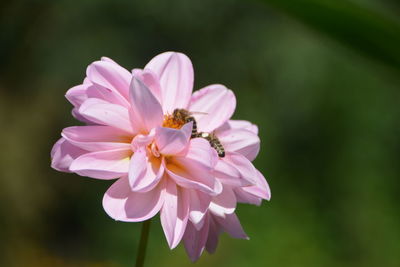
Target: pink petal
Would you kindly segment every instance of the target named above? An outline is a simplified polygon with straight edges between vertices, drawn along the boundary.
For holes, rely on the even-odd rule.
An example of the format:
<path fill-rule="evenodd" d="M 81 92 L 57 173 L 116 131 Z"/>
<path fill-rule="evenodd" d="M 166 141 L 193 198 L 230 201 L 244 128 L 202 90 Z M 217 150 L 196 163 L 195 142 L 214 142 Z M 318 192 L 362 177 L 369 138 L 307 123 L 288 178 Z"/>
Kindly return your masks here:
<path fill-rule="evenodd" d="M 209 208 L 212 213 L 225 218 L 225 214 L 230 214 L 234 212 L 236 207 L 236 198 L 234 193 L 230 187 L 226 186 L 225 186 L 221 193 L 218 195 L 213 197 L 213 198 L 210 204 Z"/>
<path fill-rule="evenodd" d="M 238 188 L 234 188 L 234 191 L 236 196 L 237 202 L 241 203 L 245 203 L 259 206 L 260 204 L 261 206 L 262 198 L 256 196 L 243 190 L 243 188 L 237 187 Z"/>
<path fill-rule="evenodd" d="M 84 83 L 71 88 L 68 90 L 65 96 L 71 104 L 75 106 L 75 107 L 79 107 L 87 98 L 87 89 L 91 84 L 85 83 L 87 84 Z"/>
<path fill-rule="evenodd" d="M 131 79 L 131 73 L 114 62 L 108 61 L 97 61 L 88 66 L 87 71 L 87 76 L 92 83 L 97 84 L 104 87 L 109 89 L 119 94 L 129 100 L 129 86 Z"/>
<path fill-rule="evenodd" d="M 131 107 L 129 101 L 118 93 L 107 88 L 96 84 L 97 85 L 92 85 L 88 87 L 86 91 L 88 98 L 96 98 L 101 99 L 111 104 L 117 104 L 127 108 Z"/>
<path fill-rule="evenodd" d="M 209 206 L 211 201 L 211 196 L 209 195 L 196 190 L 191 190 L 185 189 L 189 192 L 190 198 L 190 212 L 189 216 L 190 220 L 194 225 L 197 230 L 201 229 L 204 223 L 204 219 Z"/>
<path fill-rule="evenodd" d="M 246 181 L 251 184 L 256 184 L 256 176 L 257 176 L 255 167 L 253 165 L 246 157 L 238 153 L 232 152 L 228 152 L 230 153 L 227 153 L 223 160 L 233 166 L 239 171 L 240 175 L 240 179 L 244 179 Z"/>
<path fill-rule="evenodd" d="M 187 108 L 191 95 L 193 87 L 193 67 L 189 58 L 184 54 L 173 52 L 166 52 L 155 57 L 146 65 L 144 69 L 149 69 L 155 73 L 158 76 L 161 86 L 162 104 L 164 113 L 172 113 L 175 108 Z"/>
<path fill-rule="evenodd" d="M 73 161 L 70 167 L 70 171 L 74 172 L 82 176 L 86 176 L 99 179 L 112 179 L 120 177 L 125 175 L 128 173 L 130 160 L 129 159 L 132 153 L 130 150 L 124 150 L 114 150 L 94 152 L 82 155 Z"/>
<path fill-rule="evenodd" d="M 74 105 L 74 107 L 72 111 L 72 115 L 77 119 L 83 122 L 87 123 L 91 123 L 89 119 L 84 118 L 79 112 L 79 108 L 84 101 L 88 98 L 87 93 L 87 89 L 91 84 L 92 83 L 86 81 L 82 84 L 75 86 L 68 90 L 65 96 L 68 100 L 70 103 Z"/>
<path fill-rule="evenodd" d="M 132 139 L 131 146 L 133 151 L 139 150 L 140 149 L 149 145 L 153 142 L 155 134 L 155 130 L 153 129 L 151 130 L 149 134 L 138 134 Z"/>
<path fill-rule="evenodd" d="M 142 81 L 145 85 L 148 88 L 158 101 L 160 103 L 162 103 L 161 88 L 157 75 L 151 70 L 149 69 L 144 70 L 138 69 L 134 69 L 132 72 L 134 76 L 138 77 L 138 79 Z"/>
<path fill-rule="evenodd" d="M 129 182 L 132 191 L 141 192 L 146 192 L 153 189 L 158 183 L 161 179 L 164 173 L 164 167 L 160 159 L 148 155 L 145 148 L 143 148 L 135 151 L 131 159 L 129 173 Z"/>
<path fill-rule="evenodd" d="M 92 98 L 87 100 L 80 106 L 79 113 L 91 121 L 101 125 L 113 126 L 114 127 L 123 130 L 128 133 L 133 133 L 129 117 L 129 114 L 127 109 L 119 105 L 109 103 L 103 100 Z"/>
<path fill-rule="evenodd" d="M 213 216 L 210 216 L 209 223 L 209 227 L 208 238 L 206 244 L 206 250 L 211 254 L 215 252 L 218 244 L 219 239 L 219 235 L 221 232 L 221 227 L 217 224 L 213 218 Z"/>
<path fill-rule="evenodd" d="M 238 129 L 247 130 L 254 133 L 254 134 L 258 135 L 258 129 L 257 125 L 251 123 L 251 122 L 243 120 L 228 120 L 228 121 L 219 127 L 216 131 L 217 133 L 233 129 Z"/>
<path fill-rule="evenodd" d="M 74 118 L 80 121 L 89 125 L 96 124 L 82 115 L 80 114 L 79 110 L 80 109 L 76 107 L 74 108 L 73 108 L 71 113 Z"/>
<path fill-rule="evenodd" d="M 102 58 L 101 56 L 101 61 L 105 61 L 117 64 L 115 61 L 108 57 L 104 56 Z"/>
<path fill-rule="evenodd" d="M 214 174 L 216 178 L 226 185 L 237 186 L 241 187 L 244 186 L 248 186 L 253 185 L 253 182 L 243 178 L 241 172 L 237 169 L 235 165 L 228 161 L 224 158 L 221 158 L 216 165 L 214 170 Z"/>
<path fill-rule="evenodd" d="M 213 217 L 222 227 L 228 234 L 235 238 L 242 239 L 249 239 L 245 232 L 244 231 L 240 223 L 240 222 L 235 213 L 233 213 L 225 216 L 225 218 L 220 217 L 216 216 Z"/>
<path fill-rule="evenodd" d="M 201 138 L 191 139 L 186 155 L 182 156 L 176 156 L 166 161 L 168 174 L 176 181 L 176 183 L 184 187 L 189 188 L 197 189 L 209 194 L 217 194 L 218 186 L 218 182 L 214 177 L 212 172 L 215 164 L 215 150 L 211 148 L 208 142 Z"/>
<path fill-rule="evenodd" d="M 223 124 L 231 117 L 234 112 L 236 105 L 236 100 L 234 95 L 232 91 L 228 89 L 223 85 L 215 84 L 216 85 L 211 85 L 197 91 L 193 95 L 190 102 L 190 106 L 189 110 L 194 113 L 199 131 L 207 132 L 211 132 Z M 196 114 L 196 112 L 203 112 L 207 114 Z"/>
<path fill-rule="evenodd" d="M 103 198 L 103 208 L 109 216 L 116 220 L 130 222 L 144 221 L 151 218 L 158 213 L 163 204 L 163 193 L 165 190 L 165 182 L 161 181 L 153 190 L 146 192 L 131 192 L 128 177 L 125 176 L 119 179 L 108 189 Z"/>
<path fill-rule="evenodd" d="M 202 138 L 195 138 L 190 140 L 189 148 L 190 148 L 184 156 L 176 157 L 177 160 L 182 164 L 189 164 L 196 163 L 201 165 L 212 170 L 218 162 L 219 158 L 215 150 L 210 145 L 208 141 Z"/>
<path fill-rule="evenodd" d="M 189 213 L 189 201 L 188 194 L 182 190 L 177 188 L 176 184 L 172 180 L 167 181 L 167 185 L 164 198 L 164 204 L 161 210 L 160 217 L 162 226 L 170 248 L 172 249 L 176 247 L 179 243 L 184 233 L 188 219 Z"/>
<path fill-rule="evenodd" d="M 130 90 L 130 98 L 131 104 L 130 115 L 132 123 L 140 132 L 149 132 L 153 128 L 162 125 L 163 118 L 163 114 L 161 106 L 159 102 L 143 82 L 134 76 L 131 83 Z"/>
<path fill-rule="evenodd" d="M 180 153 L 187 148 L 191 135 L 193 123 L 191 122 L 185 124 L 181 129 L 177 129 L 161 127 L 156 127 L 155 141 L 157 146 L 160 153 L 164 155 L 175 155 Z"/>
<path fill-rule="evenodd" d="M 215 195 L 216 191 L 214 188 L 214 181 L 211 180 L 213 176 L 203 177 L 193 176 L 193 173 L 187 171 L 172 164 L 168 164 L 166 167 L 166 172 L 168 173 L 169 177 L 173 179 L 177 184 L 185 188 L 194 189 L 199 190 L 211 195 Z"/>
<path fill-rule="evenodd" d="M 260 140 L 258 136 L 252 132 L 247 130 L 241 129 L 230 129 L 232 130 L 225 131 L 217 135 L 219 139 L 225 150 L 225 151 L 236 152 L 241 154 L 248 158 L 251 162 L 255 159 L 259 151 L 260 147 Z"/>
<path fill-rule="evenodd" d="M 252 194 L 255 196 L 268 200 L 270 200 L 271 196 L 271 193 L 270 188 L 266 180 L 262 174 L 257 170 L 256 169 L 256 174 L 255 178 L 256 186 L 244 187 L 243 188 L 244 191 Z"/>
<path fill-rule="evenodd" d="M 51 161 L 52 159 L 51 166 L 52 168 L 63 172 L 72 172 L 68 169 L 73 161 L 74 160 L 80 156 L 85 153 L 87 153 L 88 152 L 84 150 L 73 145 L 69 142 L 64 139 L 65 138 L 60 138 L 55 144 L 52 149 L 51 152 Z"/>
<path fill-rule="evenodd" d="M 213 195 L 217 195 L 221 193 L 223 189 L 223 184 L 217 179 L 215 179 L 215 183 L 214 190 L 215 194 Z"/>
<path fill-rule="evenodd" d="M 74 126 L 63 129 L 62 136 L 66 139 L 72 144 L 80 148 L 90 151 L 115 150 L 116 149 L 130 149 L 130 140 L 133 138 L 125 132 L 109 126 Z"/>
<path fill-rule="evenodd" d="M 205 217 L 205 222 L 203 226 L 199 231 L 197 230 L 196 229 L 192 223 L 188 223 L 183 239 L 185 248 L 192 262 L 194 262 L 198 260 L 198 259 L 201 255 L 205 247 L 205 245 L 207 241 L 209 229 L 209 219 Z"/>

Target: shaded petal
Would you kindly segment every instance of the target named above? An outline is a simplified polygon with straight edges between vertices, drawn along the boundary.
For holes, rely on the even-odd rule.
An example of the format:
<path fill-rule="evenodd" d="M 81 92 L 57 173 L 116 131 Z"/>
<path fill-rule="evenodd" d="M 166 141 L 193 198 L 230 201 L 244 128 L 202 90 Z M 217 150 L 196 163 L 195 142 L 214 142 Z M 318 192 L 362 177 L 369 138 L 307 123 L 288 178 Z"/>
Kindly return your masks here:
<path fill-rule="evenodd" d="M 79 120 L 86 123 L 91 123 L 91 121 L 82 116 L 79 112 L 79 108 L 84 101 L 88 98 L 87 93 L 87 89 L 91 84 L 91 83 L 87 81 L 85 82 L 84 80 L 84 83 L 71 88 L 67 92 L 65 96 L 68 100 L 70 103 L 74 105 L 72 112 L 73 117 L 74 117 Z"/>
<path fill-rule="evenodd" d="M 251 123 L 251 122 L 244 120 L 228 120 L 228 121 L 219 127 L 216 131 L 216 133 L 218 133 L 229 130 L 234 129 L 238 129 L 247 130 L 252 132 L 257 135 L 258 135 L 258 129 L 257 125 Z"/>
<path fill-rule="evenodd" d="M 158 148 L 161 154 L 166 155 L 174 155 L 178 154 L 187 148 L 191 135 L 193 123 L 189 122 L 184 125 L 181 129 L 177 129 L 162 127 L 156 127 L 155 141 Z"/>
<path fill-rule="evenodd" d="M 203 226 L 199 231 L 195 228 L 193 224 L 189 222 L 188 224 L 183 238 L 185 249 L 191 260 L 193 262 L 197 261 L 198 259 L 201 255 L 205 247 L 205 245 L 207 241 L 209 229 L 209 219 L 205 217 L 205 221 Z M 206 217 L 210 216 L 208 215 L 208 213 Z"/>
<path fill-rule="evenodd" d="M 225 214 L 230 214 L 234 212 L 236 207 L 236 198 L 234 193 L 230 187 L 225 186 L 220 194 L 216 196 L 214 196 L 210 204 L 209 208 L 212 213 L 219 216 L 224 217 L 225 217 Z"/>
<path fill-rule="evenodd" d="M 145 147 L 140 149 L 136 150 L 131 159 L 129 173 L 129 182 L 132 191 L 143 192 L 151 190 L 156 186 L 161 179 L 164 173 L 164 167 L 161 163 L 161 160 L 152 156 L 149 157 L 147 153 Z"/>
<path fill-rule="evenodd" d="M 218 181 L 213 177 L 213 168 L 215 164 L 215 159 L 217 158 L 215 150 L 211 148 L 208 142 L 201 138 L 191 139 L 187 152 L 184 156 L 176 156 L 166 161 L 168 174 L 176 181 L 176 183 L 184 187 L 189 188 L 197 189 L 209 194 L 217 194 L 219 187 Z"/>
<path fill-rule="evenodd" d="M 148 134 L 138 134 L 132 139 L 131 146 L 133 151 L 139 150 L 140 149 L 149 145 L 153 142 L 155 134 L 155 130 L 154 129 Z"/>
<path fill-rule="evenodd" d="M 236 100 L 234 95 L 232 91 L 228 89 L 223 85 L 215 84 L 203 88 L 198 91 L 194 92 L 190 102 L 190 106 L 189 110 L 194 113 L 199 131 L 209 132 L 213 131 L 223 124 L 231 117 L 234 112 L 236 105 Z M 203 112 L 207 114 L 198 114 L 195 112 Z"/>
<path fill-rule="evenodd" d="M 209 195 L 196 190 L 189 190 L 185 189 L 189 192 L 190 198 L 190 212 L 189 216 L 190 220 L 194 225 L 197 230 L 200 230 L 204 224 L 204 219 L 209 206 L 211 201 L 211 196 Z"/>
<path fill-rule="evenodd" d="M 144 221 L 151 218 L 158 213 L 163 204 L 163 193 L 165 190 L 165 182 L 162 180 L 153 190 L 146 192 L 131 192 L 129 183 L 127 175 L 126 176 L 119 179 L 108 189 L 103 198 L 103 207 L 107 214 L 115 220 L 133 222 Z"/>
<path fill-rule="evenodd" d="M 168 179 L 164 199 L 164 204 L 161 210 L 160 214 L 160 218 L 162 226 L 170 248 L 172 249 L 176 247 L 179 243 L 185 231 L 188 219 L 189 213 L 189 198 L 188 194 L 181 190 L 177 188 L 176 184 L 172 181 Z"/>
<path fill-rule="evenodd" d="M 88 98 L 96 98 L 101 99 L 111 104 L 117 104 L 125 107 L 129 109 L 130 105 L 129 101 L 118 93 L 100 85 L 95 84 L 97 85 L 92 85 L 88 87 L 86 91 Z"/>
<path fill-rule="evenodd" d="M 115 150 L 116 149 L 130 149 L 130 140 L 132 137 L 125 132 L 110 126 L 74 126 L 63 129 L 62 134 L 63 137 L 76 146 L 89 151 Z"/>
<path fill-rule="evenodd" d="M 67 91 L 65 96 L 70 103 L 76 107 L 78 107 L 88 98 L 86 89 L 92 84 L 86 83 L 72 87 Z"/>
<path fill-rule="evenodd" d="M 225 157 L 224 161 L 235 167 L 239 172 L 241 176 L 241 180 L 242 179 L 246 180 L 249 183 L 255 185 L 256 183 L 256 176 L 257 176 L 255 167 L 254 166 L 246 157 L 238 153 L 232 152 L 228 152 Z"/>
<path fill-rule="evenodd" d="M 258 136 L 252 132 L 248 130 L 242 129 L 232 129 L 219 134 L 218 133 L 218 138 L 226 151 L 232 152 L 236 152 L 241 154 L 248 158 L 251 162 L 255 159 L 260 149 L 260 140 Z"/>
<path fill-rule="evenodd" d="M 174 157 L 174 160 L 178 162 L 179 164 L 194 167 L 201 165 L 200 169 L 201 168 L 206 168 L 211 172 L 217 163 L 219 158 L 215 150 L 210 145 L 208 141 L 202 138 L 193 138 L 195 139 L 190 139 L 189 148 L 186 152 L 188 152 L 184 155 Z"/>
<path fill-rule="evenodd" d="M 164 113 L 172 113 L 175 108 L 187 108 L 191 95 L 193 87 L 193 81 L 194 77 L 192 64 L 189 58 L 185 55 L 181 53 L 171 52 L 165 52 L 155 57 L 146 65 L 144 69 L 149 69 L 155 73 L 158 77 L 161 85 L 162 105 Z"/>
<path fill-rule="evenodd" d="M 199 177 L 199 175 L 195 176 L 191 173 L 187 171 L 172 164 L 168 164 L 166 167 L 166 170 L 169 176 L 179 185 L 185 188 L 190 188 L 202 191 L 208 194 L 212 195 L 216 194 L 214 187 L 214 181 L 212 180 L 212 176 L 203 177 Z"/>
<path fill-rule="evenodd" d="M 115 61 L 108 57 L 104 56 L 102 58 L 101 56 L 101 61 L 105 61 L 117 64 Z"/>
<path fill-rule="evenodd" d="M 248 186 L 253 185 L 253 181 L 250 181 L 246 179 L 244 179 L 241 173 L 236 167 L 235 165 L 228 161 L 224 158 L 221 158 L 216 165 L 214 170 L 214 174 L 216 178 L 226 185 L 238 186 L 242 187 L 243 186 Z"/>
<path fill-rule="evenodd" d="M 236 187 L 238 188 L 234 188 L 234 191 L 236 196 L 237 202 L 241 203 L 245 203 L 259 206 L 260 204 L 261 206 L 262 198 L 256 196 L 243 190 L 243 188 Z"/>
<path fill-rule="evenodd" d="M 76 108 L 73 108 L 71 113 L 74 118 L 80 121 L 89 125 L 95 124 L 97 123 L 93 122 L 80 114 L 79 112 L 79 108 L 75 107 Z"/>
<path fill-rule="evenodd" d="M 129 85 L 132 77 L 130 72 L 123 68 L 119 65 L 112 61 L 108 60 L 104 60 L 102 61 L 97 61 L 88 66 L 86 73 L 88 78 L 92 83 L 97 84 L 104 87 L 109 89 L 119 94 L 129 100 Z"/>
<path fill-rule="evenodd" d="M 112 126 L 119 129 L 126 131 L 128 133 L 133 133 L 133 132 L 129 118 L 129 114 L 127 109 L 119 105 L 109 103 L 103 100 L 99 99 L 91 98 L 93 99 L 88 99 L 80 106 L 79 113 L 89 120 L 94 122 L 98 124 Z"/>
<path fill-rule="evenodd" d="M 73 161 L 74 160 L 80 156 L 85 153 L 87 153 L 87 151 L 77 147 L 73 145 L 64 138 L 60 138 L 55 144 L 52 149 L 51 152 L 51 161 L 52 159 L 51 166 L 52 168 L 63 172 L 72 172 L 68 169 Z"/>
<path fill-rule="evenodd" d="M 88 153 L 81 156 L 75 159 L 72 163 L 70 167 L 70 171 L 74 172 L 82 176 L 86 176 L 99 179 L 111 179 L 118 178 L 128 173 L 130 160 L 129 159 L 132 153 L 131 150 L 114 150 L 94 152 Z"/>
<path fill-rule="evenodd" d="M 217 179 L 215 179 L 215 183 L 214 190 L 216 195 L 220 194 L 222 192 L 223 188 L 223 184 Z"/>
<path fill-rule="evenodd" d="M 161 87 L 157 76 L 152 70 L 148 69 L 144 70 L 138 69 L 134 69 L 132 72 L 134 76 L 138 77 L 146 86 L 156 98 L 160 104 L 161 102 L 162 104 Z"/>
<path fill-rule="evenodd" d="M 213 216 L 210 216 L 209 223 L 209 227 L 208 238 L 206 244 L 206 250 L 211 254 L 215 252 L 218 244 L 219 239 L 219 235 L 222 231 L 220 226 L 215 221 L 213 218 Z"/>
<path fill-rule="evenodd" d="M 154 127 L 162 125 L 163 118 L 163 114 L 161 106 L 159 102 L 143 82 L 139 78 L 134 76 L 131 83 L 130 88 L 130 100 L 131 106 L 130 113 L 131 121 L 135 128 L 143 132 L 148 132 Z"/>
<path fill-rule="evenodd" d="M 223 218 L 216 216 L 213 217 L 222 227 L 226 233 L 227 232 L 230 235 L 235 238 L 242 239 L 249 239 L 245 232 L 244 231 L 240 223 L 240 222 L 235 213 L 234 213 L 226 215 L 225 218 Z"/>
<path fill-rule="evenodd" d="M 257 170 L 256 171 L 256 175 L 255 179 L 256 185 L 254 186 L 247 187 L 243 187 L 243 189 L 244 191 L 254 195 L 255 196 L 268 200 L 270 200 L 271 196 L 271 193 L 270 188 L 266 180 L 262 174 L 262 173 Z"/>

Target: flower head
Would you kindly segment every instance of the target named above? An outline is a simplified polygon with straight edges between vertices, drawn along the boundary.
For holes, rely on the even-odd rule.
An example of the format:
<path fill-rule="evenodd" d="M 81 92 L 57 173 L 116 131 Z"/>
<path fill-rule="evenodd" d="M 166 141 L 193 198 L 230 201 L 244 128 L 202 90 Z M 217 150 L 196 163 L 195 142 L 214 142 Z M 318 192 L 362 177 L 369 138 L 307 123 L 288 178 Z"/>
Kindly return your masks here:
<path fill-rule="evenodd" d="M 73 105 L 72 116 L 88 125 L 68 127 L 63 130 L 61 139 L 52 148 L 52 167 L 60 171 L 76 173 L 80 175 L 98 179 L 118 179 L 106 192 L 103 199 L 103 206 L 108 215 L 117 220 L 132 222 L 144 221 L 160 213 L 161 223 L 170 248 L 178 245 L 183 236 L 189 254 L 194 261 L 199 257 L 208 240 L 216 240 L 221 228 L 235 237 L 245 237 L 235 213 L 236 202 L 259 204 L 262 199 L 269 199 L 269 189 L 263 176 L 254 167 L 251 162 L 257 155 L 259 148 L 256 126 L 244 121 L 230 120 L 235 108 L 236 102 L 233 92 L 222 85 L 210 85 L 192 94 L 193 84 L 193 67 L 188 57 L 180 53 L 166 52 L 155 57 L 142 69 L 135 69 L 129 72 L 110 59 L 104 58 L 89 65 L 83 83 L 68 90 L 66 97 Z M 212 141 L 197 134 L 197 132 L 212 134 L 224 149 L 224 157 L 218 154 Z M 191 245 L 193 235 L 206 241 Z M 178 116 L 178 110 L 184 111 L 185 116 Z"/>

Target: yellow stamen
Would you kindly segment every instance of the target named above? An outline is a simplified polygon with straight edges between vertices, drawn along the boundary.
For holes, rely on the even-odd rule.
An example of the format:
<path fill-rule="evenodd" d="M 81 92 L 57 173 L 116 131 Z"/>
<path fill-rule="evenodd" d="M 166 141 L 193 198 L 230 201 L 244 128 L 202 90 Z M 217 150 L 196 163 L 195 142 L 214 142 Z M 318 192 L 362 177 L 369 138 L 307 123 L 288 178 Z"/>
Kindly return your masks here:
<path fill-rule="evenodd" d="M 169 114 L 165 115 L 164 116 L 163 127 L 178 129 L 180 129 L 185 123 L 185 121 L 181 119 L 176 118 L 172 115 Z"/>

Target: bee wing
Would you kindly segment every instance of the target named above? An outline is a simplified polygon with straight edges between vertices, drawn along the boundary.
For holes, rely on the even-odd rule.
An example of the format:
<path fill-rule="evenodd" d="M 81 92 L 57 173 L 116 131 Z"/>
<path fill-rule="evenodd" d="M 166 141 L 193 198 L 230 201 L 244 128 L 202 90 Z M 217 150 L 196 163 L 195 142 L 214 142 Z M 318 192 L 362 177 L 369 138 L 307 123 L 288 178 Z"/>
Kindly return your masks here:
<path fill-rule="evenodd" d="M 209 114 L 205 112 L 191 111 L 190 110 L 190 114 L 194 115 L 198 114 L 196 115 L 207 115 Z"/>

